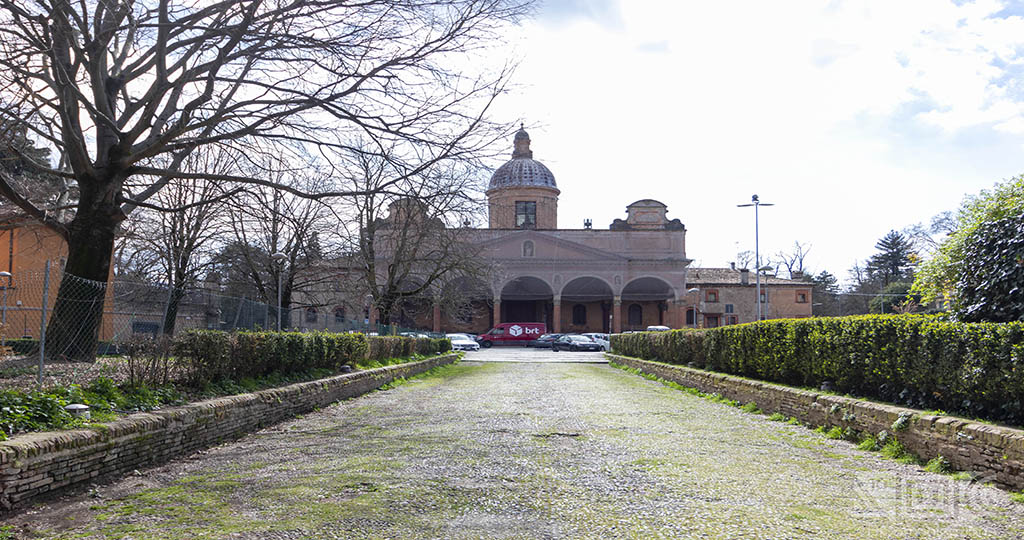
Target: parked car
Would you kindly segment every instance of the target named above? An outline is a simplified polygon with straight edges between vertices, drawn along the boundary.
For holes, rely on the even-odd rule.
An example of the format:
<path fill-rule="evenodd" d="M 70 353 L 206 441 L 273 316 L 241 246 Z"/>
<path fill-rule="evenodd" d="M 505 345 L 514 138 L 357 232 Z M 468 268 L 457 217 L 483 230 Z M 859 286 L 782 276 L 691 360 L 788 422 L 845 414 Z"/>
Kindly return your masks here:
<path fill-rule="evenodd" d="M 486 333 L 482 334 L 478 337 L 478 341 L 481 346 L 485 348 L 489 348 L 493 345 L 527 345 L 542 335 L 546 333 L 546 326 L 544 323 L 532 322 L 521 322 L 517 323 L 500 323 Z"/>
<path fill-rule="evenodd" d="M 465 334 L 453 333 L 445 335 L 451 342 L 452 350 L 459 351 L 476 351 L 480 349 L 480 345 Z"/>
<path fill-rule="evenodd" d="M 543 334 L 532 343 L 532 347 L 550 349 L 552 346 L 552 344 L 555 340 L 564 335 L 560 333 L 552 333 L 548 334 Z"/>
<path fill-rule="evenodd" d="M 575 334 L 563 335 L 552 343 L 552 351 L 557 352 L 562 350 L 577 351 L 602 351 L 603 347 L 597 342 L 587 336 Z"/>
<path fill-rule="evenodd" d="M 648 326 L 645 331 L 651 332 L 655 332 L 668 331 L 671 329 L 667 326 L 658 325 L 654 325 L 652 326 Z"/>
<path fill-rule="evenodd" d="M 601 345 L 604 351 L 610 351 L 610 343 L 608 334 L 600 333 L 585 333 L 581 335 L 589 337 Z"/>

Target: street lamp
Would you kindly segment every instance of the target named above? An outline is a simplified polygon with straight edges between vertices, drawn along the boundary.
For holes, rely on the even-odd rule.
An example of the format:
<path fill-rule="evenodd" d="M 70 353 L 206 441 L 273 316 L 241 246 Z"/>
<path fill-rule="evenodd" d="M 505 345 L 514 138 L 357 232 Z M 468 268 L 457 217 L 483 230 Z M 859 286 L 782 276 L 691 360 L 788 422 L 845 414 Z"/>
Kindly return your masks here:
<path fill-rule="evenodd" d="M 758 270 L 755 272 L 756 284 L 756 291 L 757 321 L 762 320 L 761 298 L 760 279 L 760 274 L 761 268 L 759 256 L 759 206 L 773 206 L 773 204 L 760 202 L 758 195 L 754 194 L 751 203 L 736 205 L 739 207 L 748 207 L 753 206 L 755 209 L 755 266 Z"/>
<path fill-rule="evenodd" d="M 278 285 L 277 289 L 278 297 L 277 308 L 278 306 L 277 323 L 277 331 L 280 332 L 282 328 L 282 283 L 284 263 L 287 259 L 287 255 L 281 252 L 277 252 L 272 255 L 273 260 L 278 266 Z"/>
<path fill-rule="evenodd" d="M 4 347 L 5 345 L 7 331 L 6 326 L 7 296 L 11 281 L 12 275 L 10 272 L 4 271 L 0 271 L 0 277 L 4 277 L 7 278 L 7 282 L 3 287 L 2 319 L 0 319 L 0 329 L 2 329 L 2 334 L 0 334 L 0 347 Z"/>

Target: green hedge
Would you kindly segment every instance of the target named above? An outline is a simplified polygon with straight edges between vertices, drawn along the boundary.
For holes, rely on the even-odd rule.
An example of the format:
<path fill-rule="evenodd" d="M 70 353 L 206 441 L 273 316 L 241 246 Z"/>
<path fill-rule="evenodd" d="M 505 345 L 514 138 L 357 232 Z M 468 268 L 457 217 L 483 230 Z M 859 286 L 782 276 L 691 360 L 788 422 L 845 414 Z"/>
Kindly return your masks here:
<path fill-rule="evenodd" d="M 702 330 L 678 330 L 669 332 L 622 334 L 612 336 L 612 352 L 623 355 L 687 365 L 784 384 L 817 388 L 829 380 L 835 391 L 884 400 L 924 409 L 936 409 L 1024 425 L 1024 323 L 960 323 L 933 316 L 907 315 L 868 315 L 847 317 L 776 320 Z"/>
<path fill-rule="evenodd" d="M 238 380 L 248 377 L 257 377 L 277 373 L 285 374 L 314 369 L 338 370 L 344 365 L 353 366 L 358 363 L 416 355 L 434 355 L 451 350 L 450 340 L 401 337 L 368 337 L 363 334 L 312 332 L 308 333 L 288 332 L 228 332 L 203 330 L 182 333 L 174 338 L 173 351 L 180 369 L 185 371 L 185 381 L 195 384 L 228 379 Z"/>

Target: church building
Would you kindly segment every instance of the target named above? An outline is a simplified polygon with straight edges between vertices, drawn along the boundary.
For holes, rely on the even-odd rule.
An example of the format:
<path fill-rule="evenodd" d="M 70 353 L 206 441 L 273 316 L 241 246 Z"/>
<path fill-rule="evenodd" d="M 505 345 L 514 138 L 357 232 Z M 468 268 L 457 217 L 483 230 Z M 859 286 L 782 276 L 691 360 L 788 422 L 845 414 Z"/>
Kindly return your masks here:
<path fill-rule="evenodd" d="M 493 173 L 487 191 L 490 227 L 473 231 L 487 258 L 499 269 L 488 284 L 493 300 L 489 314 L 477 311 L 471 320 L 451 320 L 435 309 L 432 323 L 434 331 L 467 331 L 482 332 L 501 322 L 545 322 L 550 332 L 618 332 L 643 329 L 655 325 L 675 328 L 734 324 L 755 320 L 754 280 L 746 271 L 731 268 L 695 269 L 686 254 L 686 229 L 679 219 L 669 219 L 667 205 L 653 199 L 641 199 L 626 205 L 626 219 L 616 219 L 605 229 L 595 229 L 587 222 L 583 229 L 558 228 L 558 201 L 561 193 L 551 170 L 533 156 L 529 134 L 522 128 L 515 134 L 512 158 Z M 762 285 L 763 310 L 767 318 L 811 316 L 810 284 L 770 277 Z"/>

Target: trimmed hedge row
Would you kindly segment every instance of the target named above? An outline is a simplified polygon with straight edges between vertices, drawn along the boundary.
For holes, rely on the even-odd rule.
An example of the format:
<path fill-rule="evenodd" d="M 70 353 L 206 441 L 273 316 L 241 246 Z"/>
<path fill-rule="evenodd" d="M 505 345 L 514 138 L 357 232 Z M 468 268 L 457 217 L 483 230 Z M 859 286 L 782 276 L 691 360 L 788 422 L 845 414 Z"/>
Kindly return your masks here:
<path fill-rule="evenodd" d="M 335 370 L 345 365 L 353 366 L 359 363 L 416 355 L 433 355 L 451 350 L 450 340 L 402 337 L 368 337 L 363 334 L 312 332 L 230 332 L 203 330 L 186 332 L 175 337 L 172 346 L 178 365 L 186 370 L 186 382 L 198 383 L 230 379 L 239 380 L 246 377 L 256 377 L 277 373 L 285 374 L 321 368 Z"/>
<path fill-rule="evenodd" d="M 940 409 L 954 413 L 1024 425 L 1024 323 L 960 323 L 933 316 L 909 315 L 868 315 L 849 317 L 774 320 L 711 329 L 613 335 L 611 342 L 614 353 L 669 363 L 681 364 L 789 385 L 818 388 L 828 380 L 834 391 L 884 400 L 924 409 Z"/>

